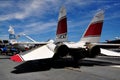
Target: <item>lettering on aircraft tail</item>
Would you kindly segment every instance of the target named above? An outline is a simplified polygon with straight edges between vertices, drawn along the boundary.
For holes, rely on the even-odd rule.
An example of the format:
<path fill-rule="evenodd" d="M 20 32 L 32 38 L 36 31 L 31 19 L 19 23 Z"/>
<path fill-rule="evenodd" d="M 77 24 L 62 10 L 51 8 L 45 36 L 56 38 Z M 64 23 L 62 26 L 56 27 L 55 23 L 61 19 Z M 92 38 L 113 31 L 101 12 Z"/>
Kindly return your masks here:
<path fill-rule="evenodd" d="M 67 38 L 67 33 L 62 33 L 64 34 L 58 34 L 56 38 L 58 39 L 62 39 Z"/>

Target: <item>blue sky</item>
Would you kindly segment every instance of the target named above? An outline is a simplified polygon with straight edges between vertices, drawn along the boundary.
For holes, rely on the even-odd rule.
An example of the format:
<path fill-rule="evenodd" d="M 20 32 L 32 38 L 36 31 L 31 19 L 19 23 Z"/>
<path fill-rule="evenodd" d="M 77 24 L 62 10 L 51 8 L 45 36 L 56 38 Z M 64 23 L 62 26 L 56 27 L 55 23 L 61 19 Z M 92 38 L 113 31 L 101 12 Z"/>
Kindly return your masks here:
<path fill-rule="evenodd" d="M 16 35 L 17 34 L 25 33 L 37 41 L 46 41 L 49 39 L 54 39 L 55 37 L 56 28 L 57 24 L 59 11 L 62 5 L 63 7 L 63 4 L 66 8 L 67 13 L 68 35 L 68 40 L 71 41 L 79 41 L 84 31 L 87 27 L 92 18 L 98 10 L 103 9 L 105 10 L 105 18 L 101 37 L 101 41 L 104 41 L 109 39 L 113 39 L 117 36 L 120 37 L 120 1 L 118 0 L 0 0 L 0 39 L 8 39 L 9 33 L 8 35 L 8 30 L 10 25 L 14 27 Z M 29 40 L 24 37 L 22 37 L 17 40 L 21 41 L 27 41 Z"/>

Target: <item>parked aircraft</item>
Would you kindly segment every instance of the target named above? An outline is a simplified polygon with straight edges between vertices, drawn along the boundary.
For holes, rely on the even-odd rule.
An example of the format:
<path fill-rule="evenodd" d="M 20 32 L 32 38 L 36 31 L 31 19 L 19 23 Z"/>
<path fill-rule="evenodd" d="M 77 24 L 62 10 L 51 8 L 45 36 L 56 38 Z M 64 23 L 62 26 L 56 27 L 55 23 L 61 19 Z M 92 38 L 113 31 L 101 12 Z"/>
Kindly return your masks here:
<path fill-rule="evenodd" d="M 88 57 L 90 58 L 94 58 L 95 57 L 101 53 L 104 53 L 102 54 L 109 52 L 104 49 L 100 48 L 101 47 L 99 46 L 103 44 L 99 44 L 99 42 L 101 34 L 104 18 L 104 11 L 100 10 L 102 11 L 100 11 L 94 16 L 92 20 L 88 26 L 88 27 L 84 33 L 82 37 L 79 41 L 75 43 L 71 42 L 61 41 L 58 40 L 58 42 L 50 43 L 38 48 L 26 53 L 22 54 L 18 54 L 11 57 L 11 61 L 12 60 L 16 62 L 19 62 L 35 60 L 46 59 L 52 59 L 50 58 L 54 59 L 52 60 L 62 58 L 67 56 L 68 55 L 72 57 L 76 62 L 80 59 Z M 64 8 L 63 8 L 64 10 L 60 12 L 61 14 L 59 16 L 58 21 L 58 25 L 60 21 L 64 23 L 66 12 Z M 61 38 L 66 39 L 66 34 L 63 34 L 62 37 L 57 36 L 59 37 L 57 38 Z M 111 53 L 112 55 L 112 51 L 110 51 Z M 62 26 L 61 24 L 60 26 Z"/>
<path fill-rule="evenodd" d="M 49 43 L 47 42 L 38 42 L 33 39 L 29 36 L 23 33 L 24 34 L 15 35 L 15 32 L 13 27 L 11 26 L 9 26 L 9 31 L 8 29 L 9 35 L 9 39 L 11 44 L 16 45 L 16 44 L 20 45 L 24 45 L 37 44 L 42 44 L 40 45 L 44 44 L 42 45 Z M 18 42 L 17 39 L 22 36 L 23 36 L 24 36 L 31 41 L 33 42 Z"/>
<path fill-rule="evenodd" d="M 50 40 L 45 42 L 38 42 L 33 39 L 29 36 L 23 33 L 24 34 L 15 35 L 15 32 L 13 27 L 11 26 L 10 25 L 8 30 L 9 34 L 9 39 L 10 45 L 14 47 L 15 49 L 20 50 L 17 52 L 23 51 L 21 52 L 28 50 L 37 46 L 41 46 L 46 44 L 54 42 L 52 41 L 54 40 Z M 22 37 L 20 36 L 24 36 L 31 41 L 33 42 L 20 42 L 18 41 L 19 37 Z"/>

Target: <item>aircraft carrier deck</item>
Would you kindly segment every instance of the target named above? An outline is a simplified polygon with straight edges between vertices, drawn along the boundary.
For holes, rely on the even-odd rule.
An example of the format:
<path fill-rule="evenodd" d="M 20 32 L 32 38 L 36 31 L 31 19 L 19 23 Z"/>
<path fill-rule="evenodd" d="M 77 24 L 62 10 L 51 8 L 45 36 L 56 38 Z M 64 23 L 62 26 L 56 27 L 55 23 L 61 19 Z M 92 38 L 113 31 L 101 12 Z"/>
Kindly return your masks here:
<path fill-rule="evenodd" d="M 0 80 L 120 80 L 120 75 L 119 77 L 120 71 L 120 57 L 116 57 L 98 56 L 98 57 L 93 59 L 87 58 L 82 60 L 79 64 L 79 68 L 74 68 L 72 67 L 72 63 L 71 59 L 67 59 L 63 60 L 55 61 L 53 65 L 49 65 L 41 64 L 42 63 L 35 61 L 37 62 L 31 62 L 17 63 L 9 60 L 9 56 L 6 56 L 0 55 Z"/>

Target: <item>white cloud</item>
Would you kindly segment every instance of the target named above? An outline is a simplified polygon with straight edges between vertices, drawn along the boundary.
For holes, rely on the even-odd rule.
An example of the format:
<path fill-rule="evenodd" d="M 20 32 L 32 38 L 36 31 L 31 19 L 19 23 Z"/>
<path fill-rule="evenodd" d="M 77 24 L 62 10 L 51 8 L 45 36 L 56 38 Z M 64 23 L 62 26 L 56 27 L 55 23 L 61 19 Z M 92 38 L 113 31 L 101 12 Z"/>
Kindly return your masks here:
<path fill-rule="evenodd" d="M 82 0 L 78 1 L 80 0 L 74 0 L 76 1 L 72 0 L 65 1 L 53 0 L 31 0 L 28 2 L 29 1 L 25 2 L 21 1 L 22 2 L 14 3 L 16 2 L 2 3 L 7 6 L 8 5 L 10 5 L 11 6 L 12 4 L 11 11 L 13 7 L 17 10 L 18 8 L 18 11 L 8 14 L 2 15 L 1 14 L 0 18 L 1 16 L 0 21 L 2 21 L 14 19 L 22 19 L 32 16 L 40 16 L 38 17 L 42 16 L 41 17 L 46 13 L 48 13 L 46 12 L 50 13 L 58 11 L 59 7 L 65 4 L 66 5 L 74 4 L 75 5 L 81 5 L 81 6 L 90 4 L 90 1 L 89 4 L 87 0 L 87 2 L 80 1 Z M 17 5 L 14 5 L 15 4 Z"/>
<path fill-rule="evenodd" d="M 19 10 L 16 12 L 10 14 L 2 15 L 0 17 L 1 17 L 0 20 L 1 21 L 15 19 L 23 19 L 30 16 L 34 16 L 34 15 L 39 13 L 39 15 L 43 14 L 45 12 L 46 8 L 44 7 L 48 6 L 46 2 L 44 1 L 42 1 L 32 0 L 32 2 L 24 3 L 25 4 L 19 3 L 17 3 L 17 5 L 16 9 L 19 8 L 20 10 L 19 12 Z M 12 8 L 11 9 L 12 11 Z"/>
<path fill-rule="evenodd" d="M 1 12 L 3 10 L 7 13 L 4 14 L 0 13 L 0 21 L 4 21 L 9 20 L 8 23 L 4 25 L 8 26 L 9 25 L 9 21 L 12 23 L 10 23 L 11 25 L 13 24 L 18 32 L 17 28 L 21 28 L 21 30 L 22 31 L 23 29 L 23 32 L 29 35 L 30 34 L 39 34 L 51 32 L 55 32 L 57 27 L 57 21 L 54 21 L 58 19 L 56 17 L 59 11 L 59 8 L 63 5 L 67 8 L 68 18 L 69 22 L 68 20 L 68 28 L 70 28 L 71 29 L 67 31 L 73 32 L 80 27 L 82 29 L 84 27 L 86 28 L 90 21 L 93 16 L 97 10 L 96 9 L 101 7 L 108 11 L 109 10 L 113 11 L 111 9 L 111 8 L 114 9 L 114 8 L 119 6 L 120 5 L 119 3 L 111 4 L 106 4 L 110 1 L 107 2 L 103 1 L 99 1 L 97 2 L 93 0 L 92 1 L 90 0 L 85 1 L 83 0 L 29 0 L 21 1 L 21 0 L 16 3 L 15 2 L 15 1 L 10 2 L 10 1 L 3 3 L 0 2 L 0 8 L 2 8 Z M 116 18 L 120 17 L 118 12 L 119 10 L 118 11 L 110 13 L 105 12 L 106 15 L 111 15 L 107 18 L 105 15 L 105 19 L 110 19 Z M 19 22 L 16 21 L 16 23 L 11 19 L 17 19 L 21 21 Z M 94 3 L 96 7 L 95 8 L 91 8 L 89 9 Z M 9 7 L 9 9 L 8 11 L 6 8 Z M 6 9 L 6 10 L 4 10 L 4 8 Z M 79 32 L 79 31 L 80 30 L 76 31 Z M 25 27 L 20 27 L 23 26 Z M 95 4 L 96 3 L 98 4 Z M 29 21 L 26 21 L 27 20 Z"/>
<path fill-rule="evenodd" d="M 113 19 L 120 18 L 120 14 L 119 16 L 120 12 L 115 13 L 117 12 L 115 12 L 111 14 L 105 18 L 105 20 L 109 20 Z"/>
<path fill-rule="evenodd" d="M 2 0 L 1 2 L 0 0 L 0 8 L 2 8 L 11 7 L 12 5 L 11 6 L 11 1 L 6 1 Z"/>
<path fill-rule="evenodd" d="M 9 35 L 5 35 L 7 34 L 3 35 L 0 35 L 0 41 L 1 39 L 4 40 L 6 39 L 7 41 L 9 37 Z"/>
<path fill-rule="evenodd" d="M 76 5 L 83 6 L 93 3 L 93 1 L 87 0 L 85 1 L 81 0 L 68 0 L 64 3 L 68 5 L 71 4 Z"/>
<path fill-rule="evenodd" d="M 53 22 L 55 21 L 51 22 L 37 22 L 26 25 L 24 25 L 24 31 L 21 33 L 32 34 L 38 34 L 39 32 L 39 34 L 42 33 L 43 33 L 53 30 L 56 28 L 57 22 Z M 50 30 L 50 29 L 51 29 L 52 30 Z"/>

